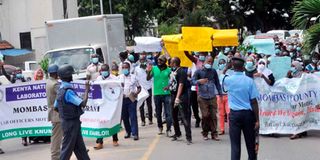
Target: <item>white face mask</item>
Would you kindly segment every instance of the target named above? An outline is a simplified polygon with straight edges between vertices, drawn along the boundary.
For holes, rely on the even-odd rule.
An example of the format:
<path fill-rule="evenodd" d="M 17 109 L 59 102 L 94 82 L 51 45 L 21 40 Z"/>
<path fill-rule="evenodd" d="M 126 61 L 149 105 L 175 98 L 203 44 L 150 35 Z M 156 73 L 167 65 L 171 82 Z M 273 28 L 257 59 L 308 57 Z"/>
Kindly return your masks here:
<path fill-rule="evenodd" d="M 259 64 L 258 67 L 258 71 L 261 72 L 265 69 L 265 65 L 263 64 Z"/>

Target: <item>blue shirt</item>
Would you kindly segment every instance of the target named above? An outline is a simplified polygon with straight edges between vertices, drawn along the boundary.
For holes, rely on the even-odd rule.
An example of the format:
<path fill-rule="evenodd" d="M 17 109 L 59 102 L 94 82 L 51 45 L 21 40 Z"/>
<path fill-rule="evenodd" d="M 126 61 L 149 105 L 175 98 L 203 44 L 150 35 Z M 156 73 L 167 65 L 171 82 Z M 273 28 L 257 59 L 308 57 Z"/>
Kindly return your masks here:
<path fill-rule="evenodd" d="M 202 68 L 204 69 L 198 69 L 194 74 L 192 78 L 193 84 L 196 85 L 197 83 L 198 87 L 198 96 L 204 99 L 211 99 L 215 97 L 219 94 L 220 96 L 222 93 L 221 86 L 220 84 L 218 75 L 215 69 L 206 69 Z M 208 82 L 204 84 L 202 84 L 198 83 L 198 80 L 203 79 L 204 79 L 207 78 L 208 80 Z"/>
<path fill-rule="evenodd" d="M 251 101 L 259 96 L 259 93 L 253 80 L 242 72 L 234 72 L 231 76 L 227 76 L 224 81 L 224 85 L 227 86 L 228 96 L 228 101 L 230 108 L 231 109 L 236 111 L 241 110 L 252 110 L 251 103 Z"/>
<path fill-rule="evenodd" d="M 79 105 L 81 104 L 83 100 L 72 90 L 68 89 L 65 94 L 65 102 L 70 103 L 77 106 L 81 106 Z M 65 87 L 66 88 L 72 88 L 72 87 L 71 83 L 62 81 L 60 87 L 61 88 Z M 55 100 L 54 107 L 56 108 L 58 107 L 57 100 Z"/>

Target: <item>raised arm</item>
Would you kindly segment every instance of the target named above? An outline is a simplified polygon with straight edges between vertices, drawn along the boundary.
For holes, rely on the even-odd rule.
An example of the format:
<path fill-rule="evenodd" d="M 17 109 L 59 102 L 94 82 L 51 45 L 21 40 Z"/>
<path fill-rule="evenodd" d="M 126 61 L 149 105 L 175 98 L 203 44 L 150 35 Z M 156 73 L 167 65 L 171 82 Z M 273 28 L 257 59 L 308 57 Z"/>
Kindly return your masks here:
<path fill-rule="evenodd" d="M 188 51 L 184 51 L 185 54 L 189 60 L 196 64 L 198 59 L 191 55 L 191 53 L 190 55 Z"/>

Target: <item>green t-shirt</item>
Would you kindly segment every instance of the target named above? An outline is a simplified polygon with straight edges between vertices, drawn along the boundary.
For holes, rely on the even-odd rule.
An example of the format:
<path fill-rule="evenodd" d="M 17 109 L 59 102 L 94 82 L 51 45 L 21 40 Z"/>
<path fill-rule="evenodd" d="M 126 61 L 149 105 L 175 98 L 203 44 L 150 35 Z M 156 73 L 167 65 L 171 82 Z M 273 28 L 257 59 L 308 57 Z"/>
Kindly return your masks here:
<path fill-rule="evenodd" d="M 154 80 L 154 95 L 169 95 L 170 93 L 170 91 L 168 90 L 163 90 L 163 88 L 167 87 L 169 84 L 169 78 L 171 71 L 171 70 L 168 66 L 166 69 L 162 70 L 157 66 L 153 66 L 152 71 L 153 76 Z"/>

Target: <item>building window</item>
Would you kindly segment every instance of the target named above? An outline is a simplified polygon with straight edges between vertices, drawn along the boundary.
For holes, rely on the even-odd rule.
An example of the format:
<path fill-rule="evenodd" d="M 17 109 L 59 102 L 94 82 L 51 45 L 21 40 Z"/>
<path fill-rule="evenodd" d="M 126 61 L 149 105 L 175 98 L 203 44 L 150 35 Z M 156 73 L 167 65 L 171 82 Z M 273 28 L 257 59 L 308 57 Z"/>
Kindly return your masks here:
<path fill-rule="evenodd" d="M 31 35 L 31 33 L 29 32 L 22 32 L 24 33 L 20 33 L 20 43 L 21 49 L 27 49 L 32 50 Z"/>

